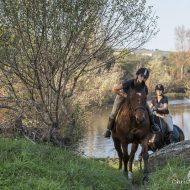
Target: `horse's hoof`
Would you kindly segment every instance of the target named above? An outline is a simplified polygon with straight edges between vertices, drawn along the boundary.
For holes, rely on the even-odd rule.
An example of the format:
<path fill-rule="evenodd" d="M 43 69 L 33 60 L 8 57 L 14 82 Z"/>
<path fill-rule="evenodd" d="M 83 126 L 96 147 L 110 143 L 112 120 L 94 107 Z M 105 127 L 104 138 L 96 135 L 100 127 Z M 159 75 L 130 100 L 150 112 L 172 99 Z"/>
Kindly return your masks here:
<path fill-rule="evenodd" d="M 142 181 L 143 185 L 144 185 L 148 184 L 149 180 L 148 176 L 144 176 Z"/>
<path fill-rule="evenodd" d="M 119 169 L 120 176 L 123 176 L 122 168 L 120 171 Z"/>
<path fill-rule="evenodd" d="M 128 179 L 131 180 L 133 179 L 133 173 L 132 172 L 128 172 Z"/>

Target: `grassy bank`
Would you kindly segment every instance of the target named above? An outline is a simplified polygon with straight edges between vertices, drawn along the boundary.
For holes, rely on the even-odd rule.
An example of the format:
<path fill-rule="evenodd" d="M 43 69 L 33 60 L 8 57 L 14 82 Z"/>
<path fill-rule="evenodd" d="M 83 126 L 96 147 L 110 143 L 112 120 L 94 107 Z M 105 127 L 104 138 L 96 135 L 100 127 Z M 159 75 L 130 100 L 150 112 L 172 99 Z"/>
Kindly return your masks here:
<path fill-rule="evenodd" d="M 149 182 L 147 186 L 146 184 L 146 187 L 141 184 L 142 179 L 139 170 L 139 164 L 136 160 L 134 163 L 133 170 L 133 178 L 131 188 L 133 190 L 190 190 L 190 164 L 185 162 L 182 158 L 178 160 L 168 160 L 168 162 L 165 166 L 157 168 L 154 172 L 150 173 L 149 178 Z M 117 168 L 118 168 L 118 160 L 105 160 L 106 163 L 112 167 Z"/>
<path fill-rule="evenodd" d="M 134 190 L 140 189 L 155 190 L 190 190 L 190 183 L 187 179 L 188 172 L 190 171 L 190 165 L 181 160 L 169 161 L 167 165 L 161 168 L 159 168 L 154 172 L 150 174 L 150 183 L 146 188 L 141 186 L 141 177 L 139 171 L 138 163 L 136 161 L 134 168 L 134 178 L 132 182 L 132 186 L 128 184 L 127 180 L 118 173 L 118 160 L 98 160 L 82 158 L 69 151 L 46 145 L 33 144 L 29 141 L 21 139 L 12 139 L 0 138 L 0 190 L 31 190 L 37 190 L 124 190 L 131 189 L 130 186 Z"/>
<path fill-rule="evenodd" d="M 161 168 L 158 168 L 155 172 L 151 173 L 150 178 L 150 182 L 147 188 L 147 190 L 189 190 L 190 188 L 190 164 L 188 163 L 187 163 L 181 159 L 177 160 L 174 160 L 168 161 L 168 164 Z M 189 175 L 189 179 L 188 177 Z"/>
<path fill-rule="evenodd" d="M 110 166 L 105 164 L 98 161 L 82 158 L 73 154 L 67 150 L 62 149 L 45 145 L 32 144 L 31 142 L 19 139 L 15 140 L 0 138 L 0 190 L 9 190 L 13 189 L 24 190 L 31 190 L 29 189 L 38 190 L 99 190 L 116 190 L 123 189 L 126 185 L 126 179 L 120 176 L 118 171 Z"/>

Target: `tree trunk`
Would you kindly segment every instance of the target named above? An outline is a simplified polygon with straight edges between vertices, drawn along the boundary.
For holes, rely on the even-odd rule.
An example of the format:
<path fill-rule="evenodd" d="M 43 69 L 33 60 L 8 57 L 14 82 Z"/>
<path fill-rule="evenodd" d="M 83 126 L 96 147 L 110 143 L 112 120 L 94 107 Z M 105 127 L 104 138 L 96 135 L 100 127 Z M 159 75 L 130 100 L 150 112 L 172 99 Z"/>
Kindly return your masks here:
<path fill-rule="evenodd" d="M 182 64 L 181 69 L 181 81 L 183 79 L 184 71 L 184 64 Z"/>

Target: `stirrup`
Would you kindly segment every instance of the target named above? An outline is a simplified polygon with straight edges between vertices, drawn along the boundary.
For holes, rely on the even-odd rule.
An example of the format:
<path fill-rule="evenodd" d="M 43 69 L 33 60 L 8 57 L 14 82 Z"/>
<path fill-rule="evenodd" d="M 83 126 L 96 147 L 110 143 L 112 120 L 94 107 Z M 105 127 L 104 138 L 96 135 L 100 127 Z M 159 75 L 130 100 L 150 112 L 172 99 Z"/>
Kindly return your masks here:
<path fill-rule="evenodd" d="M 151 125 L 152 131 L 155 133 L 160 132 L 160 127 L 156 124 L 155 123 Z"/>
<path fill-rule="evenodd" d="M 169 138 L 170 144 L 176 143 L 175 142 L 175 140 L 174 133 L 172 132 L 169 133 Z"/>

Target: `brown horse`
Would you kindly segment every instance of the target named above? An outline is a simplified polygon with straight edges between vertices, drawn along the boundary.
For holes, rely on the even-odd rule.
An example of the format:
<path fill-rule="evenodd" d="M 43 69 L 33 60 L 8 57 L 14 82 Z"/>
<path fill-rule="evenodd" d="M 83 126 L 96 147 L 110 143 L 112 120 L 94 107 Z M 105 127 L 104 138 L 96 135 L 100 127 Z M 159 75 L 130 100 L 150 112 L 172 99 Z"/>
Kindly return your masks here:
<path fill-rule="evenodd" d="M 135 153 L 138 147 L 138 143 L 142 145 L 142 155 L 144 162 L 144 175 L 143 182 L 148 180 L 148 160 L 149 156 L 148 151 L 148 146 L 149 136 L 151 132 L 150 122 L 146 106 L 147 97 L 144 88 L 139 88 L 135 84 L 134 87 L 129 89 L 127 98 L 121 107 L 115 122 L 115 127 L 112 133 L 112 137 L 114 142 L 114 145 L 119 157 L 119 169 L 122 170 L 122 161 L 124 164 L 124 171 L 126 175 L 127 173 L 130 180 L 132 177 L 132 164 L 134 159 Z M 128 155 L 128 144 L 132 142 L 132 147 L 130 155 Z M 128 161 L 129 163 L 129 174 L 128 171 Z"/>

